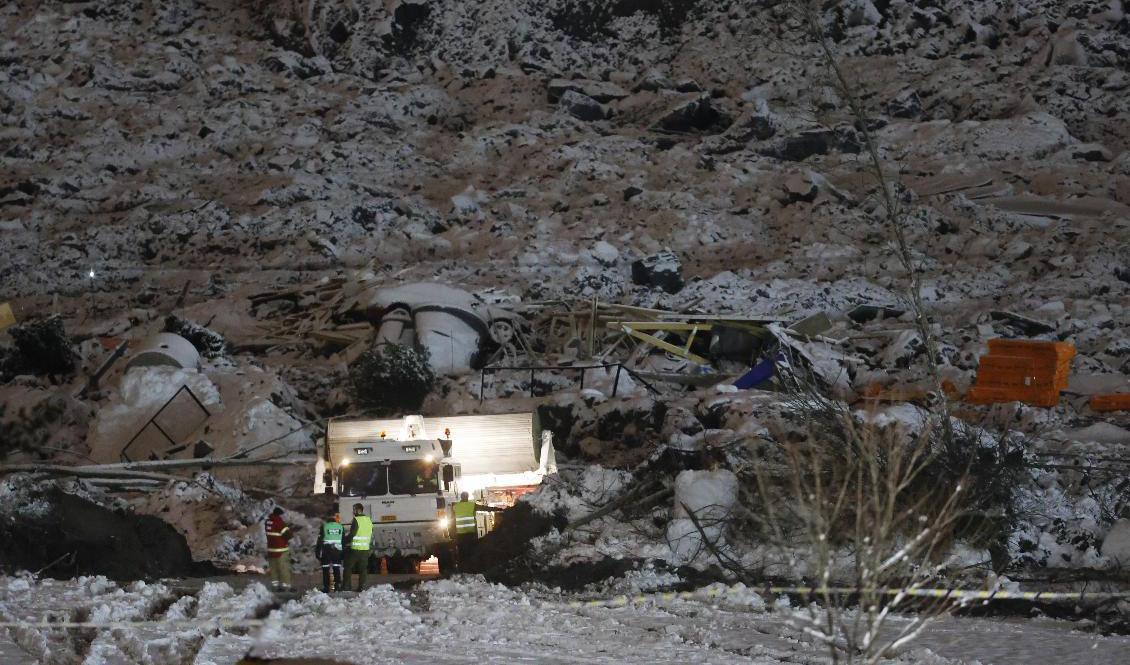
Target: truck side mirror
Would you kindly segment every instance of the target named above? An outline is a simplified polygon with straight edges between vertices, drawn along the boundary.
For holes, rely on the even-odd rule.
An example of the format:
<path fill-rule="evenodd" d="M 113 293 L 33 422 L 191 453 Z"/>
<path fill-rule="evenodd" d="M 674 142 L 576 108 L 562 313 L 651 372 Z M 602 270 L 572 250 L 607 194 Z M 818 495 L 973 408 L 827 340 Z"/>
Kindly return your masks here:
<path fill-rule="evenodd" d="M 443 479 L 445 483 L 449 483 L 453 482 L 454 478 L 454 471 L 453 467 L 449 465 L 445 465 L 442 472 L 443 474 Z"/>
<path fill-rule="evenodd" d="M 326 469 L 323 474 L 324 494 L 331 495 L 334 493 L 333 484 L 333 475 L 331 470 Z"/>

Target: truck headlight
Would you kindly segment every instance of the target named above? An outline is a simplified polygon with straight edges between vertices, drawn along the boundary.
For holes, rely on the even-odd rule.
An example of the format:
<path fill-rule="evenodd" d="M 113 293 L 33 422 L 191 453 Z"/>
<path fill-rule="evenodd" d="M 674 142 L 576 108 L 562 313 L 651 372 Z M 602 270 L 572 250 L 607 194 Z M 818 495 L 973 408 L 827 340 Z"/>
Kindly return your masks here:
<path fill-rule="evenodd" d="M 437 519 L 437 524 L 438 528 L 442 529 L 446 529 L 449 524 L 449 518 L 445 516 Z"/>

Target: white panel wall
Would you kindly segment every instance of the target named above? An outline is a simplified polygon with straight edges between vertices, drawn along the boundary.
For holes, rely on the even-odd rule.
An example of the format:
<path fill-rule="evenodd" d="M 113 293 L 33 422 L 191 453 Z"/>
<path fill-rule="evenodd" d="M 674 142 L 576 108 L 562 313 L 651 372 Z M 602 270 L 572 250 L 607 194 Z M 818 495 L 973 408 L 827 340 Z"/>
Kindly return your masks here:
<path fill-rule="evenodd" d="M 454 461 L 461 464 L 463 475 L 488 474 L 506 474 L 537 471 L 538 467 L 538 452 L 541 444 L 534 429 L 534 415 L 530 413 L 439 417 L 425 417 L 423 438 L 434 439 L 445 438 L 445 429 L 449 429 L 453 443 L 452 456 Z M 349 420 L 331 421 L 328 426 L 327 443 L 354 443 L 379 440 L 382 431 L 390 438 L 402 438 L 403 419 L 379 419 L 375 420 Z"/>

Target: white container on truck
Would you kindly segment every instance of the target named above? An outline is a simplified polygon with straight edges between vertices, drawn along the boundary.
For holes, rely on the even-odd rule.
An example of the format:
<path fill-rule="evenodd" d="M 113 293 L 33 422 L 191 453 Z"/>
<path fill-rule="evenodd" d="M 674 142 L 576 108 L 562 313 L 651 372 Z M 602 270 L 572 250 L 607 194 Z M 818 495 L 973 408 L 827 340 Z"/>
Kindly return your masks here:
<path fill-rule="evenodd" d="M 436 555 L 442 572 L 446 572 L 451 562 L 453 536 L 451 506 L 465 490 L 478 501 L 504 505 L 538 485 L 546 474 L 556 472 L 551 437 L 538 431 L 533 413 L 431 418 L 410 415 L 402 419 L 336 419 L 329 421 L 316 468 L 315 492 L 336 494 L 339 512 L 346 525 L 352 518 L 354 504 L 360 503 L 373 522 L 373 556 L 388 557 L 389 572 L 412 572 L 418 562 Z"/>

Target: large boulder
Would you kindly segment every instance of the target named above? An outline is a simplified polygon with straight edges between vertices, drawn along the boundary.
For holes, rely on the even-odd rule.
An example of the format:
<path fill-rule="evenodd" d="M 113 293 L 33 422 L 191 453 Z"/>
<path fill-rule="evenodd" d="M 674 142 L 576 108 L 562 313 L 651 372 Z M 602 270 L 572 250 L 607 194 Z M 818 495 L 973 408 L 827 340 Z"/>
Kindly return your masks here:
<path fill-rule="evenodd" d="M 550 102 L 557 102 L 561 100 L 567 91 L 580 93 L 595 100 L 599 103 L 604 104 L 625 98 L 629 96 L 628 92 L 614 83 L 581 79 L 552 79 L 547 86 L 547 95 Z"/>
<path fill-rule="evenodd" d="M 665 131 L 683 133 L 699 132 L 710 133 L 718 133 L 726 130 L 733 122 L 731 117 L 719 108 L 708 94 L 704 94 L 679 104 L 664 113 L 655 123 L 656 128 Z"/>
<path fill-rule="evenodd" d="M 681 274 L 681 263 L 677 255 L 667 248 L 655 254 L 636 261 L 632 264 L 632 280 L 636 284 L 660 288 L 669 293 L 675 294 L 682 289 L 684 284 Z"/>
<path fill-rule="evenodd" d="M 583 94 L 572 90 L 567 90 L 562 96 L 558 106 L 577 119 L 588 122 L 603 120 L 608 116 L 608 109 L 594 99 Z"/>

